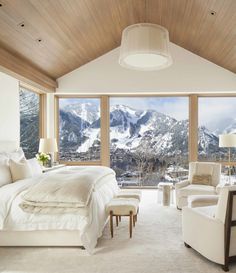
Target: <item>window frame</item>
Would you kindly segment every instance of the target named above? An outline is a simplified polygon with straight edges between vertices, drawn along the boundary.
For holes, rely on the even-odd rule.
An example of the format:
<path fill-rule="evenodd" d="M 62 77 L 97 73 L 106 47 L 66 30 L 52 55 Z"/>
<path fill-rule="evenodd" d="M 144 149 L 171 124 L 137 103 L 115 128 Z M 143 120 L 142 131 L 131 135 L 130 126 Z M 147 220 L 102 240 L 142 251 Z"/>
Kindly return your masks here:
<path fill-rule="evenodd" d="M 221 164 L 223 166 L 236 166 L 236 161 L 230 161 L 232 162 L 226 161 L 206 161 L 199 159 L 198 148 L 198 118 L 199 114 L 197 110 L 197 127 L 197 128 L 195 136 L 197 140 L 196 155 L 196 160 L 194 161 L 205 162 L 212 162 Z M 223 93 L 213 94 L 208 93 L 206 94 L 198 94 L 197 97 L 197 108 L 198 110 L 199 104 L 199 98 L 229 98 L 233 97 L 236 98 L 236 95 L 234 94 L 221 94 Z"/>
<path fill-rule="evenodd" d="M 54 99 L 54 105 L 55 135 L 57 140 L 59 140 L 59 134 L 58 130 L 59 122 L 59 98 L 100 98 L 101 116 L 101 157 L 99 161 L 73 161 L 75 162 L 60 161 L 58 162 L 68 165 L 94 165 L 98 166 L 101 165 L 110 167 L 110 138 L 109 134 L 110 128 L 110 98 L 117 98 L 121 97 L 125 98 L 134 97 L 188 97 L 189 101 L 189 127 L 188 146 L 189 162 L 196 161 L 205 162 L 198 159 L 198 110 L 199 102 L 198 98 L 203 97 L 235 97 L 236 99 L 236 94 L 225 93 L 227 94 L 219 93 L 215 94 L 207 93 L 205 94 L 199 93 L 186 94 L 180 93 L 175 94 L 173 93 L 170 94 L 126 94 L 92 95 L 79 94 L 71 95 L 55 94 Z M 235 166 L 236 162 L 220 161 L 214 161 L 224 166 L 228 165 Z M 57 160 L 58 160 L 58 155 L 56 156 Z"/>
<path fill-rule="evenodd" d="M 59 100 L 64 98 L 68 98 L 73 99 L 73 98 L 80 99 L 90 99 L 95 98 L 100 100 L 100 130 L 101 138 L 100 155 L 100 159 L 95 161 L 67 161 L 59 160 L 59 157 L 57 152 L 56 155 L 56 159 L 60 164 L 64 164 L 70 166 L 76 165 L 80 166 L 80 165 L 107 166 L 109 167 L 110 165 L 109 150 L 110 152 L 109 145 L 109 123 L 110 119 L 109 118 L 109 114 L 107 110 L 109 109 L 109 97 L 104 95 L 68 95 L 55 95 L 54 98 L 54 105 L 55 113 L 54 117 L 55 123 L 55 136 L 57 140 L 58 146 L 58 150 L 60 150 L 59 133 Z"/>

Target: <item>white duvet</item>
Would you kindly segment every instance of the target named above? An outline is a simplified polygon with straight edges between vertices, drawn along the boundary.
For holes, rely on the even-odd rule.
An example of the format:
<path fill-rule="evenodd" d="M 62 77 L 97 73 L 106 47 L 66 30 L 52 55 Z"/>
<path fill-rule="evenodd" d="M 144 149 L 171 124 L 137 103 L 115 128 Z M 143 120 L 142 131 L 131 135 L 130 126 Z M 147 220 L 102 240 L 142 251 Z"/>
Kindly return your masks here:
<path fill-rule="evenodd" d="M 41 175 L 37 177 L 21 180 L 4 186 L 0 188 L 0 230 L 30 231 L 31 230 L 79 230 L 80 232 L 81 240 L 86 249 L 91 253 L 96 245 L 98 239 L 102 234 L 103 229 L 107 219 L 105 208 L 107 203 L 117 194 L 118 188 L 114 173 L 112 172 L 104 177 L 99 187 L 95 187 L 92 192 L 90 200 L 87 206 L 82 208 L 78 208 L 77 212 L 61 214 L 34 214 L 25 212 L 18 206 L 22 201 L 21 196 L 25 194 L 29 188 L 45 179 L 45 175 L 49 177 L 50 173 Z M 86 168 L 96 168 L 94 167 L 72 167 L 71 171 L 80 171 Z"/>

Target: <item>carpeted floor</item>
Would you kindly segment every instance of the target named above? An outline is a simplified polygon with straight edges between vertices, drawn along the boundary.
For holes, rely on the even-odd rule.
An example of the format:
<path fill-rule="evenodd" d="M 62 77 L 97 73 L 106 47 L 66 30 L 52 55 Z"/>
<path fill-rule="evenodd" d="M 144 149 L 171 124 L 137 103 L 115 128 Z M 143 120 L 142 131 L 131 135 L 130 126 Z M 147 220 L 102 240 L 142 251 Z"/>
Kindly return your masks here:
<path fill-rule="evenodd" d="M 143 200 L 141 205 L 139 219 L 131 240 L 128 236 L 128 224 L 127 220 L 123 219 L 119 227 L 115 229 L 115 235 L 113 239 L 110 238 L 109 227 L 107 226 L 102 237 L 99 241 L 96 252 L 93 256 L 88 256 L 86 251 L 75 248 L 0 248 L 0 272 L 15 273 L 30 273 L 34 272 L 43 273 L 126 273 L 200 273 L 212 273 L 223 272 L 219 265 L 217 265 L 207 260 L 193 250 L 184 247 L 181 235 L 181 212 L 172 207 L 163 207 L 157 204 L 156 195 L 156 191 L 146 190 L 143 193 Z M 230 266 L 230 272 L 236 272 L 236 264 Z"/>

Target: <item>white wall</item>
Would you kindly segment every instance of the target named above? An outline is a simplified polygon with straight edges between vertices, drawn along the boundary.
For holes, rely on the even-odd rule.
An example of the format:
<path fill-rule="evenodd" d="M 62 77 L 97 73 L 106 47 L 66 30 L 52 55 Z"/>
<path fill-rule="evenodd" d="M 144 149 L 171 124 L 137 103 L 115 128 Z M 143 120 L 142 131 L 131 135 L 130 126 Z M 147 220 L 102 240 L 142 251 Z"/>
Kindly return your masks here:
<path fill-rule="evenodd" d="M 112 94 L 147 93 L 151 94 L 160 93 L 193 93 L 216 92 L 236 92 L 236 76 L 235 74 L 212 63 L 172 43 L 171 44 L 171 51 L 174 62 L 172 66 L 163 70 L 152 72 L 146 72 L 130 70 L 123 68 L 118 64 L 119 48 L 117 48 L 79 68 L 65 75 L 58 79 L 58 87 L 57 92 L 64 93 L 99 94 Z"/>
<path fill-rule="evenodd" d="M 0 141 L 6 141 L 4 140 L 13 141 L 17 141 L 19 144 L 20 134 L 20 127 L 19 104 L 19 81 L 16 79 L 4 73 L 0 72 Z"/>

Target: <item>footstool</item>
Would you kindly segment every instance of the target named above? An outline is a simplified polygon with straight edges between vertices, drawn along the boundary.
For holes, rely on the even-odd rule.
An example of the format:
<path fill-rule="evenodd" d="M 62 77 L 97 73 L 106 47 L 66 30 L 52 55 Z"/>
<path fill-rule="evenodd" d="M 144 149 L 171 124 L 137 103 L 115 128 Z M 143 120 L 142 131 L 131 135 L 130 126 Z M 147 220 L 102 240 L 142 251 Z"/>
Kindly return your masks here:
<path fill-rule="evenodd" d="M 142 195 L 141 190 L 135 190 L 125 189 L 121 189 L 116 196 L 116 198 L 132 198 L 136 199 L 140 202 L 141 201 L 141 197 Z"/>
<path fill-rule="evenodd" d="M 215 205 L 217 204 L 219 196 L 217 195 L 192 195 L 188 196 L 188 207 L 193 208 L 197 207 L 201 207 Z"/>
<path fill-rule="evenodd" d="M 131 239 L 132 237 L 132 229 L 134 225 L 135 227 L 135 222 L 137 221 L 137 217 L 139 202 L 137 199 L 133 198 L 114 198 L 107 204 L 106 209 L 107 212 L 110 216 L 110 229 L 112 239 L 113 237 L 113 216 L 116 216 L 116 223 L 118 226 L 118 217 L 121 216 L 128 216 L 129 218 L 129 234 Z"/>

